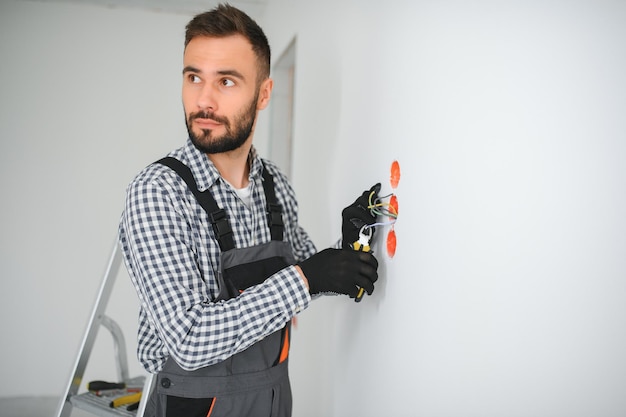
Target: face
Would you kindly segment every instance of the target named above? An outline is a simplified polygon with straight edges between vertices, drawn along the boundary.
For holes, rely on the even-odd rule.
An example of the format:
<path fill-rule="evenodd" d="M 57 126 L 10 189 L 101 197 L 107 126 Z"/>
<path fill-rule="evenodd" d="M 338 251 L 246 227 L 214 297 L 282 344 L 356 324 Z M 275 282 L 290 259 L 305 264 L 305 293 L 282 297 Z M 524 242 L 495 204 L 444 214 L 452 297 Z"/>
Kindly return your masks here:
<path fill-rule="evenodd" d="M 258 111 L 266 107 L 269 102 L 272 86 L 271 78 L 259 82 L 257 60 L 249 42 L 241 34 L 222 38 L 198 37 L 191 40 L 185 48 L 182 93 L 187 127 L 191 140 L 197 148 L 208 154 L 228 152 L 239 148 L 251 140 Z"/>

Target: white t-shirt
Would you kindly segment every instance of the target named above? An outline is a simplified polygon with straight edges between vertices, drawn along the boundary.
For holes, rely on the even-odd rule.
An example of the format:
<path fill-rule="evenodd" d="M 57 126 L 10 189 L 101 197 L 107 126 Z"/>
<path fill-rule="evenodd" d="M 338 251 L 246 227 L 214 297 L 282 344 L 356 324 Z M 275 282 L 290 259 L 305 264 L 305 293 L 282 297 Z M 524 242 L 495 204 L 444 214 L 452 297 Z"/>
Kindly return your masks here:
<path fill-rule="evenodd" d="M 237 189 L 239 188 L 232 187 L 238 196 L 244 203 L 248 208 L 250 208 L 252 204 L 251 195 L 251 188 L 252 182 L 249 182 L 247 186 L 243 188 Z"/>

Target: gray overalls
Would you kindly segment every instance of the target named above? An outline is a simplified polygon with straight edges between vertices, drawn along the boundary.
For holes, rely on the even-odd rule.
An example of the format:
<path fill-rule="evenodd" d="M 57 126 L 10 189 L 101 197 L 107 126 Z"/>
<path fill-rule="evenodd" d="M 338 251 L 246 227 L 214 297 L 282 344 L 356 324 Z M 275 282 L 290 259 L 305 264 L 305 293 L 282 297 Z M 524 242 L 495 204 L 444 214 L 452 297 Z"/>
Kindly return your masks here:
<path fill-rule="evenodd" d="M 185 371 L 170 357 L 157 375 L 156 387 L 152 394 L 145 416 L 168 417 L 220 417 L 224 416 L 277 417 L 291 417 L 292 400 L 287 368 L 290 336 L 290 323 L 281 330 L 277 331 L 243 351 L 219 363 L 193 371 Z M 170 167 L 182 177 L 208 215 L 221 248 L 219 283 L 220 292 L 217 301 L 235 297 L 249 287 L 259 284 L 278 271 L 295 263 L 290 245 L 283 241 L 282 212 L 275 195 L 273 179 L 264 166 L 263 173 L 263 185 L 267 203 L 268 221 L 271 231 L 272 240 L 268 243 L 247 248 L 235 248 L 231 229 L 224 210 L 220 209 L 209 191 L 200 192 L 189 168 L 174 158 L 166 157 L 158 162 Z"/>

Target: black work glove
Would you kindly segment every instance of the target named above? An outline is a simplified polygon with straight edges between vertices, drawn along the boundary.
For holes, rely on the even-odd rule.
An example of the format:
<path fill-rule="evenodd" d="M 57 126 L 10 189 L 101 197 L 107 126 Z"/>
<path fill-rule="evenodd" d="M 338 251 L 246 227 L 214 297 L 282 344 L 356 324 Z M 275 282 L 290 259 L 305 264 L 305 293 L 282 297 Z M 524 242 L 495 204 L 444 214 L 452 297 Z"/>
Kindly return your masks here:
<path fill-rule="evenodd" d="M 322 293 L 336 293 L 349 295 L 352 299 L 357 296 L 359 287 L 364 288 L 367 293 L 371 295 L 374 289 L 373 283 L 378 279 L 377 269 L 378 263 L 376 259 L 371 253 L 348 250 L 328 248 L 314 255 L 298 264 L 309 282 L 309 291 L 311 295 Z"/>
<path fill-rule="evenodd" d="M 352 244 L 358 240 L 360 229 L 365 225 L 376 223 L 376 216 L 371 213 L 369 207 L 370 194 L 374 193 L 371 198 L 372 203 L 378 198 L 378 194 L 382 185 L 378 183 L 371 187 L 369 191 L 365 191 L 354 203 L 347 207 L 342 212 L 342 247 L 346 249 L 350 249 Z M 373 237 L 375 228 L 371 228 L 372 233 L 370 241 Z"/>

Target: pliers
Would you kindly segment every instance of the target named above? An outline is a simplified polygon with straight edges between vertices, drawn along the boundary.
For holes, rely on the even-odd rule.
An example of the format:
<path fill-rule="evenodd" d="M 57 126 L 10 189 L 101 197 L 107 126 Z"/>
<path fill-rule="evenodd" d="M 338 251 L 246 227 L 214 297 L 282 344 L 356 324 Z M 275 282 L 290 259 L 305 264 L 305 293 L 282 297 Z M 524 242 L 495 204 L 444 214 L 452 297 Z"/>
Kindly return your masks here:
<path fill-rule="evenodd" d="M 370 252 L 370 243 L 373 233 L 373 228 L 368 225 L 363 225 L 359 231 L 359 236 L 358 240 L 351 244 L 352 248 L 357 251 Z M 360 287 L 357 295 L 354 302 L 360 302 L 365 292 L 364 288 Z"/>

